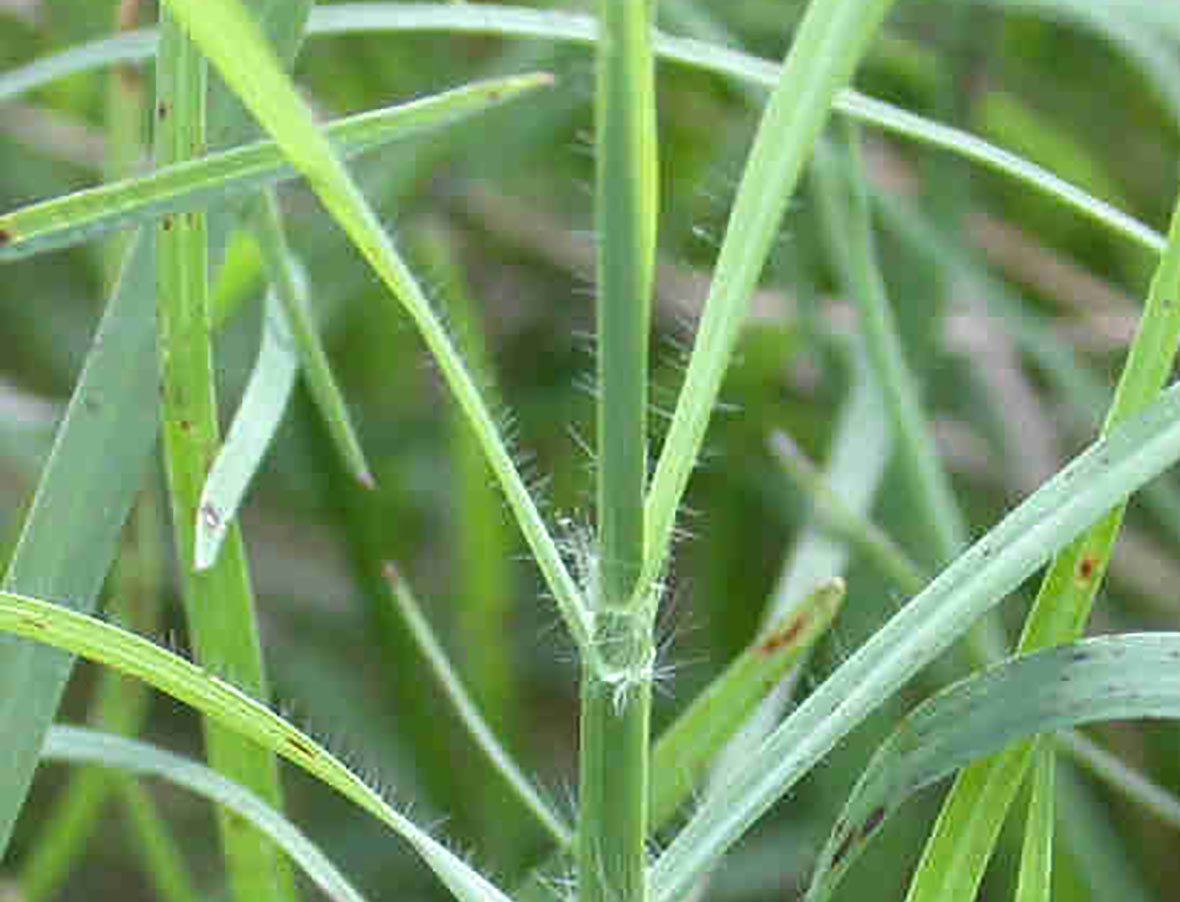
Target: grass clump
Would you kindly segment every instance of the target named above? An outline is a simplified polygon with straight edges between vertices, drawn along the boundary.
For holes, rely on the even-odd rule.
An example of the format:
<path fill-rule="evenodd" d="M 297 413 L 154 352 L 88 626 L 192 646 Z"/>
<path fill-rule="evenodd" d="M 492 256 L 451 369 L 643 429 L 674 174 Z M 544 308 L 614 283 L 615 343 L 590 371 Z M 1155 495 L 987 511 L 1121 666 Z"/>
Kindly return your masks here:
<path fill-rule="evenodd" d="M 1180 37 L 1180 16 L 1148 4 L 1074 3 L 944 8 L 886 0 L 710 5 L 691 0 L 602 0 L 580 12 L 486 4 L 164 0 L 159 28 L 139 28 L 140 5 L 58 0 L 51 18 L 9 16 L 0 99 L 13 109 L 0 182 L 0 257 L 12 275 L 0 292 L 9 335 L 2 445 L 12 547 L 0 598 L 1 849 L 20 898 L 66 897 L 105 875 L 142 870 L 146 897 L 275 900 L 305 895 L 290 863 L 333 899 L 407 893 L 481 899 L 669 902 L 686 898 L 859 897 L 889 885 L 911 901 L 1012 893 L 1021 899 L 1170 898 L 1155 854 L 1176 827 L 1171 725 L 1094 729 L 1094 720 L 1176 719 L 1172 584 L 1180 504 L 1167 471 L 1180 456 L 1180 389 L 1168 386 L 1180 324 L 1180 243 L 1170 145 L 1179 108 L 1165 45 Z M 173 781 L 218 804 L 217 838 L 144 780 Z M 97 763 L 51 805 L 39 760 Z M 891 817 L 919 788 L 959 770 L 946 801 Z M 1095 135 L 1087 97 L 1116 88 L 1128 99 Z M 71 670 L 80 693 L 99 680 L 88 728 L 75 725 Z M 381 825 L 398 835 L 426 868 L 394 856 Z M 185 704 L 147 711 L 145 684 Z M 117 801 L 130 830 L 97 829 Z M 1083 640 L 1093 610 L 1113 636 Z M 384 791 L 362 776 L 356 758 L 375 762 Z M 1026 620 L 1024 591 L 1048 563 Z M 442 835 L 478 851 L 465 860 Z M 577 786 L 564 805 L 550 786 Z M 1134 745 L 1139 769 L 1117 762 Z"/>

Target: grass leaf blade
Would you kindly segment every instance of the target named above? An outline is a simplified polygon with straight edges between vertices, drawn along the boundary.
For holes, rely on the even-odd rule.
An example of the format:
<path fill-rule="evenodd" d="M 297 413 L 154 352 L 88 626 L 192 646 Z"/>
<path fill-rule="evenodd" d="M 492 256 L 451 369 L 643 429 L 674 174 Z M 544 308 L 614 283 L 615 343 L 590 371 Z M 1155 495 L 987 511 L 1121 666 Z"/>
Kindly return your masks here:
<path fill-rule="evenodd" d="M 810 4 L 793 42 L 775 90 L 764 113 L 740 183 L 683 386 L 648 494 L 646 517 L 647 551 L 644 582 L 657 579 L 666 561 L 678 507 L 704 437 L 705 430 L 751 296 L 800 174 L 828 116 L 837 92 L 845 86 L 889 8 L 892 0 L 840 0 Z"/>
<path fill-rule="evenodd" d="M 288 156 L 415 323 L 438 364 L 443 375 L 477 435 L 573 637 L 582 648 L 590 645 L 589 615 L 580 592 L 523 481 L 476 386 L 415 278 L 334 152 L 325 135 L 315 125 L 310 112 L 261 39 L 256 26 L 237 0 L 169 0 L 168 4 L 221 73 Z"/>
<path fill-rule="evenodd" d="M 824 900 L 870 837 L 909 796 L 972 761 L 983 758 L 1015 741 L 1077 725 L 1112 720 L 1180 717 L 1180 674 L 1174 664 L 1180 652 L 1180 635 L 1172 632 L 1098 637 L 1010 659 L 978 675 L 952 685 L 913 710 L 878 749 L 850 797 L 822 854 L 807 897 L 808 902 Z"/>
<path fill-rule="evenodd" d="M 431 836 L 395 810 L 332 754 L 271 710 L 232 685 L 142 637 L 55 604 L 0 591 L 0 630 L 71 652 L 144 681 L 270 752 L 280 755 L 333 788 L 378 819 L 411 844 L 429 866 L 462 902 L 509 902 L 505 895 Z"/>
<path fill-rule="evenodd" d="M 240 504 L 285 413 L 298 370 L 298 361 L 286 317 L 275 295 L 279 289 L 272 287 L 267 293 L 262 328 L 263 334 L 260 350 L 241 401 L 222 446 L 215 458 L 201 492 L 194 525 L 195 534 L 193 565 L 197 570 L 206 570 L 214 564 L 231 523 L 235 521 Z M 302 291 L 306 291 L 306 275 L 297 267 L 297 279 Z"/>
<path fill-rule="evenodd" d="M 699 786 L 709 766 L 775 686 L 825 632 L 834 620 L 847 592 L 843 580 L 837 577 L 818 587 L 777 625 L 765 631 L 692 701 L 660 737 L 653 750 L 651 797 L 651 824 L 657 829 L 668 821 Z"/>
<path fill-rule="evenodd" d="M 148 175 L 103 185 L 0 214 L 0 229 L 6 237 L 0 245 L 0 261 L 11 260 L 92 240 L 120 228 L 151 221 L 169 213 L 201 209 L 297 175 L 274 141 L 261 141 L 159 169 Z M 553 81 L 547 74 L 500 77 L 402 104 L 343 118 L 324 127 L 342 154 L 351 155 L 442 128 Z"/>
<path fill-rule="evenodd" d="M 1164 237 L 1142 222 L 1037 165 L 969 133 L 926 118 L 883 101 L 847 89 L 837 94 L 835 111 L 895 135 L 950 152 L 1031 187 L 1148 250 L 1163 251 Z M 359 32 L 452 31 L 582 43 L 595 41 L 595 23 L 591 17 L 554 11 L 492 5 L 387 3 L 341 3 L 313 9 L 308 23 L 310 35 L 335 35 Z M 62 77 L 106 65 L 147 58 L 156 51 L 156 32 L 148 29 L 82 45 L 0 75 L 0 102 Z M 654 49 L 665 60 L 772 88 L 777 81 L 778 64 L 742 52 L 696 40 L 656 34 Z"/>
<path fill-rule="evenodd" d="M 38 593 L 86 611 L 93 610 L 113 556 L 123 524 L 139 486 L 156 433 L 157 375 L 154 348 L 154 237 L 143 232 L 135 239 L 58 433 L 2 586 L 9 591 Z M 0 735 L 5 735 L 3 766 L 0 770 L 0 850 L 6 847 L 36 766 L 37 751 L 49 726 L 73 661 L 65 655 L 53 654 L 8 636 L 0 640 L 0 684 L 6 688 L 0 700 Z"/>
<path fill-rule="evenodd" d="M 811 766 L 858 723 L 1033 572 L 1051 554 L 1087 527 L 1096 517 L 1180 458 L 1180 387 L 1171 388 L 1143 414 L 1094 444 L 978 541 L 899 612 L 808 697 L 702 807 L 655 864 L 653 871 L 654 902 L 672 900 L 711 866 L 730 845 Z"/>
<path fill-rule="evenodd" d="M 910 902 L 935 902 L 949 893 L 970 893 L 979 885 L 1015 790 L 1033 759 L 1037 744 L 1022 743 L 991 761 L 978 762 L 956 780 L 926 845 L 907 897 Z M 1082 633 L 1118 537 L 1126 505 L 1125 500 L 1106 511 L 1085 533 L 1059 551 L 1045 577 L 1024 627 L 1018 650 L 1027 652 L 1076 639 Z M 1180 223 L 1180 199 L 1172 214 L 1167 246 L 1152 279 L 1144 311 L 1103 428 L 1104 434 L 1119 422 L 1143 409 L 1159 392 L 1174 363 L 1180 331 Z"/>
<path fill-rule="evenodd" d="M 364 902 L 364 899 L 311 841 L 279 812 L 242 787 L 196 761 L 184 758 L 143 742 L 86 728 L 59 725 L 51 728 L 42 753 L 43 759 L 79 764 L 94 764 L 135 774 L 155 776 L 192 791 L 214 803 L 229 808 L 264 832 L 300 866 L 312 881 L 330 897 L 341 902 Z"/>

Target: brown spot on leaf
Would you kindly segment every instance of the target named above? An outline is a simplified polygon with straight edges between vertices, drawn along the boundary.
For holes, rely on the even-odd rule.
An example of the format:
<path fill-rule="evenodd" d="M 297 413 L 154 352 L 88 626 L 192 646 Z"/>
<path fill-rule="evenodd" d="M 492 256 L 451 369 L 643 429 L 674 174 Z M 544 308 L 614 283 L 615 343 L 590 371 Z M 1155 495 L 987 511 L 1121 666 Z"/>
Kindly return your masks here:
<path fill-rule="evenodd" d="M 810 618 L 806 613 L 801 613 L 788 625 L 782 629 L 774 631 L 759 644 L 758 649 L 761 653 L 769 655 L 791 644 L 803 630 Z"/>
<path fill-rule="evenodd" d="M 49 629 L 49 624 L 41 618 L 30 615 L 23 615 L 20 619 L 21 624 L 31 631 L 42 632 Z"/>
<path fill-rule="evenodd" d="M 8 230 L 0 227 L 0 246 L 4 246 L 10 244 L 13 239 L 13 234 Z"/>
<path fill-rule="evenodd" d="M 312 758 L 316 757 L 316 753 L 315 749 L 298 737 L 292 736 L 288 736 L 286 739 L 287 744 L 306 757 Z"/>
<path fill-rule="evenodd" d="M 850 831 L 840 843 L 832 859 L 831 865 L 833 868 L 837 867 L 840 863 L 847 855 L 851 848 L 854 838 L 854 834 Z"/>
<path fill-rule="evenodd" d="M 867 837 L 881 824 L 885 817 L 885 810 L 884 806 L 877 806 L 869 815 L 866 819 L 861 831 L 861 838 Z"/>

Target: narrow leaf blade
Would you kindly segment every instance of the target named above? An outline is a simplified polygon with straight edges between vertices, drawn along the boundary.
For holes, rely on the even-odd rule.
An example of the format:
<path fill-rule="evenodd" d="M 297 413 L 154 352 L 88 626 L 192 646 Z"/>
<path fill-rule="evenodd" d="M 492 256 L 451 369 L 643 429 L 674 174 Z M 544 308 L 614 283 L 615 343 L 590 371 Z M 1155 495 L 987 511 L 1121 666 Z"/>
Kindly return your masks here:
<path fill-rule="evenodd" d="M 461 902 L 510 902 L 500 890 L 390 805 L 325 748 L 278 715 L 231 684 L 142 637 L 61 606 L 7 592 L 0 592 L 0 630 L 71 652 L 144 681 L 193 708 L 229 730 L 286 759 L 333 788 L 378 819 L 413 846 L 430 868 Z"/>
<path fill-rule="evenodd" d="M 1087 723 L 1148 718 L 1180 719 L 1180 633 L 1154 633 L 1099 637 L 1007 660 L 985 672 L 950 686 L 912 711 L 875 754 L 850 797 L 822 854 L 807 899 L 814 902 L 827 898 L 847 868 L 885 821 L 914 793 L 975 760 L 985 758 L 1015 741 Z"/>
<path fill-rule="evenodd" d="M 1144 413 L 1093 445 L 977 542 L 899 612 L 802 703 L 726 783 L 710 796 L 653 867 L 653 893 L 657 902 L 674 899 L 711 866 L 750 825 L 858 723 L 1024 580 L 1051 555 L 1113 505 L 1180 458 L 1180 388 L 1172 387 Z"/>

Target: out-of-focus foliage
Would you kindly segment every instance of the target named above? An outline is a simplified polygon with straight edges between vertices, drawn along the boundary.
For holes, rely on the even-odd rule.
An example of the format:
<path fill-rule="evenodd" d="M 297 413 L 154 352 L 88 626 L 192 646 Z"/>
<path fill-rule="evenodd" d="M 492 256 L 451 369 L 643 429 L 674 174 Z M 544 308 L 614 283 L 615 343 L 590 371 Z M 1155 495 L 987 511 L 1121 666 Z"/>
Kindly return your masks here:
<path fill-rule="evenodd" d="M 382 562 L 396 560 L 506 744 L 563 806 L 576 760 L 576 667 L 511 519 L 480 483 L 448 397 L 414 330 L 388 316 L 379 285 L 302 184 L 280 192 L 292 249 L 306 265 L 314 311 L 378 486 L 369 493 L 350 480 L 302 382 L 242 516 L 259 602 L 266 654 L 277 695 L 295 718 L 412 807 L 419 823 L 445 817 L 445 831 L 509 886 L 546 852 L 545 836 L 517 803 L 487 786 L 495 779 L 433 687 L 385 592 Z M 325 119 L 508 72 L 551 70 L 556 86 L 441 133 L 367 154 L 351 165 L 367 195 L 409 249 L 442 240 L 447 255 L 420 253 L 425 282 L 494 393 L 553 521 L 585 519 L 592 505 L 593 354 L 592 59 L 586 48 L 467 35 L 383 34 L 310 38 L 295 65 L 300 87 Z M 1091 438 L 1108 399 L 1075 390 L 1087 381 L 1111 390 L 1156 261 L 1141 249 L 999 175 L 865 130 L 865 154 L 871 186 L 899 215 L 880 217 L 877 250 L 907 354 L 972 533 L 978 534 Z M 843 340 L 856 318 L 822 232 L 814 181 L 795 198 L 714 418 L 675 551 L 660 670 L 674 673 L 654 712 L 661 727 L 747 643 L 810 507 L 775 463 L 766 439 L 781 429 L 822 462 L 850 381 Z M 1135 32 L 1143 45 L 1059 4 L 900 2 L 857 80 L 857 89 L 974 132 L 1041 164 L 1162 231 L 1175 196 L 1180 113 L 1140 51 L 1156 48 L 1176 66 L 1180 14 Z M 662 211 L 653 360 L 653 439 L 660 441 L 755 119 L 756 94 L 715 76 L 668 66 L 658 73 Z M 97 243 L 5 265 L 0 287 L 0 536 L 9 549 L 108 292 L 111 247 Z M 150 89 L 150 65 L 67 77 L 0 108 L 0 211 L 98 183 L 119 146 L 111 110 L 120 79 Z M 1059 829 L 1055 899 L 1172 898 L 1180 891 L 1175 832 L 1084 780 L 1063 760 L 1056 776 L 1089 820 Z M 872 750 L 903 709 L 903 697 L 854 735 L 737 850 L 710 886 L 710 899 L 768 899 L 802 891 L 816 852 Z M 1180 514 L 1135 503 L 1096 613 L 1096 629 L 1179 628 Z M 321 788 L 287 771 L 292 817 L 374 898 L 442 898 L 428 874 L 373 824 Z M 113 0 L 0 0 L 0 65 L 4 70 L 111 31 L 120 20 Z M 726 40 L 762 56 L 782 57 L 803 4 L 778 0 L 664 0 L 661 28 Z M 248 376 L 263 318 L 258 257 L 235 244 L 216 286 L 228 312 L 215 340 L 226 424 Z M 844 613 L 802 681 L 802 692 L 893 613 L 913 589 L 854 553 Z M 934 808 L 920 803 L 890 827 L 840 885 L 839 899 L 901 898 Z M 122 828 L 98 830 L 60 898 L 152 898 Z M 902 467 L 891 468 L 872 518 L 922 566 L 937 565 Z M 1163 787 L 1179 788 L 1180 735 L 1171 727 L 1100 729 L 1101 743 L 1130 755 Z M 160 794 L 197 877 L 218 867 L 211 819 L 197 801 Z M 16 874 L 33 853 L 63 773 L 44 769 L 2 869 Z M 197 749 L 196 719 L 164 702 L 154 705 L 144 735 L 172 748 Z M 1021 842 L 1005 833 L 985 894 L 1010 895 Z M 63 715 L 82 718 L 96 671 L 79 666 Z M 174 580 L 165 580 L 163 638 L 184 646 Z M 954 254 L 932 254 L 905 217 L 932 231 Z M 133 167 L 141 168 L 149 145 L 146 114 Z M 1001 612 L 1014 628 L 1026 612 L 1018 599 Z M 472 567 L 491 583 L 484 598 Z"/>

